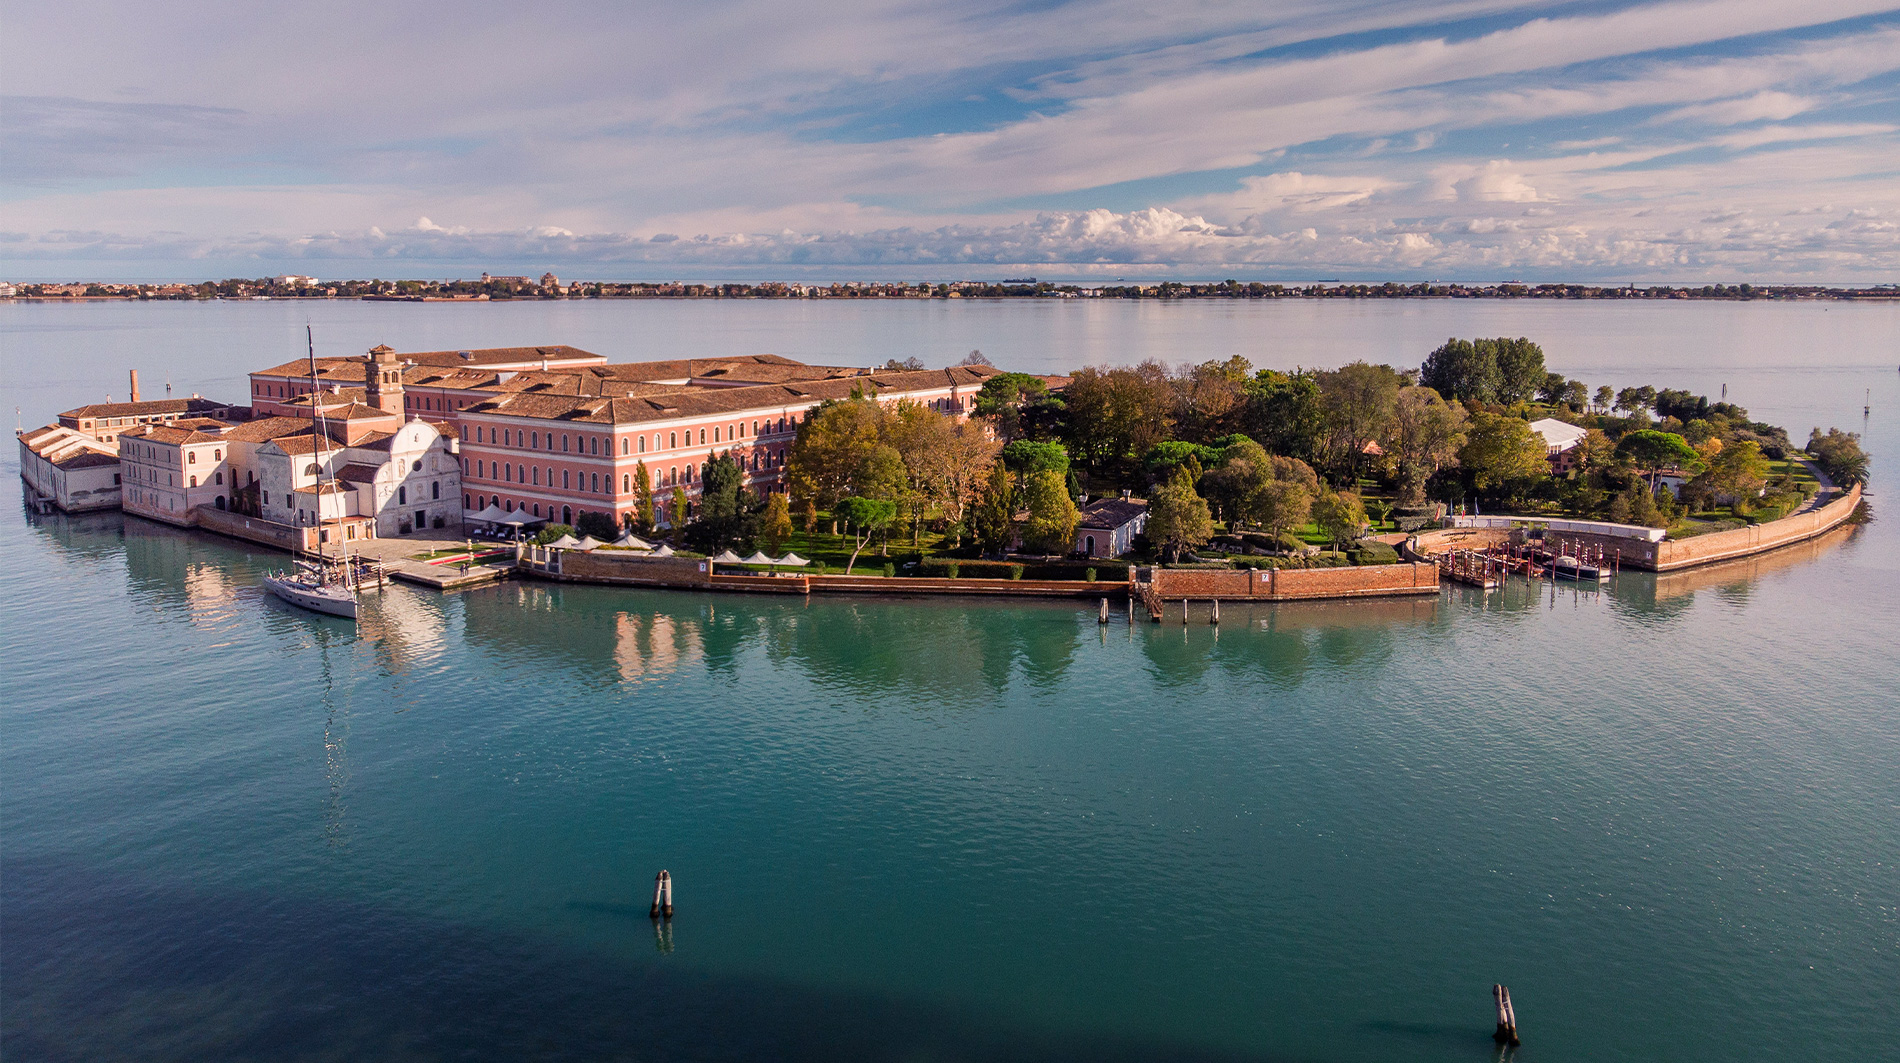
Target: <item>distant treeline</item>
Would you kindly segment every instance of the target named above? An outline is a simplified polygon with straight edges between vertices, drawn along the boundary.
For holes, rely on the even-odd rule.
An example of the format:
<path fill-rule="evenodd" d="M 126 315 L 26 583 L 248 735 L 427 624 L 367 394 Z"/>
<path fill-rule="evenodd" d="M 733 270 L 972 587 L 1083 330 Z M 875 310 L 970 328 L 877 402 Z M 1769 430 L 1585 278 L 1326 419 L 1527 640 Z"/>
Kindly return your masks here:
<path fill-rule="evenodd" d="M 1097 299 L 1386 299 L 1425 298 L 1637 300 L 1679 299 L 1752 300 L 1900 300 L 1900 288 L 1890 284 L 1861 287 L 1739 284 L 1622 286 L 1572 284 L 1331 283 L 1294 284 L 1239 282 L 1080 285 L 1039 281 L 871 282 L 812 284 L 782 282 L 726 283 L 560 281 L 550 275 L 539 281 L 524 277 L 465 280 L 316 280 L 312 278 L 234 278 L 185 284 L 131 284 L 100 282 L 19 285 L 13 294 L 26 298 L 210 299 L 223 298 L 365 298 L 486 300 L 612 298 L 888 299 L 1010 298 Z"/>

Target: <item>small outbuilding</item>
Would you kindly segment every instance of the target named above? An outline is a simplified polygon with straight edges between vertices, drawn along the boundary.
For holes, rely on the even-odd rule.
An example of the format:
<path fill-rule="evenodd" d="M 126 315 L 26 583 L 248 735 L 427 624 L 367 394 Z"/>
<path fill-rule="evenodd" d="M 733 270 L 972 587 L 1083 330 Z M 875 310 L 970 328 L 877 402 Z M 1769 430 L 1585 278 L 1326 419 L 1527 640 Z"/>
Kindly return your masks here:
<path fill-rule="evenodd" d="M 1091 558 L 1116 558 L 1126 554 L 1133 549 L 1133 539 L 1144 531 L 1148 517 L 1148 503 L 1125 497 L 1100 499 L 1082 506 L 1074 547 L 1075 552 Z"/>

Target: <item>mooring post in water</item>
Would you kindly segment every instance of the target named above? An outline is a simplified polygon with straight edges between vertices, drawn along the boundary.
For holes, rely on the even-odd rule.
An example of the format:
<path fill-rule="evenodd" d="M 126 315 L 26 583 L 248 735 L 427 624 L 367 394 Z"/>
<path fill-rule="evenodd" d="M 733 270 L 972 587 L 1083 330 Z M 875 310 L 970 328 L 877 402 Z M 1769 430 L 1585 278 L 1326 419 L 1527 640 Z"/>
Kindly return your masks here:
<path fill-rule="evenodd" d="M 650 909 L 650 918 L 657 919 L 661 917 L 663 899 L 665 891 L 665 884 L 668 876 L 666 871 L 662 870 L 656 875 L 652 905 Z"/>
<path fill-rule="evenodd" d="M 661 877 L 662 895 L 661 914 L 664 919 L 671 920 L 674 910 L 671 878 L 669 872 L 661 871 Z"/>
<path fill-rule="evenodd" d="M 1190 600 L 1185 597 L 1182 601 L 1182 617 L 1184 626 L 1189 623 L 1189 618 Z"/>
<path fill-rule="evenodd" d="M 1104 597 L 1100 599 L 1098 623 L 1102 625 L 1107 625 L 1110 621 L 1110 608 L 1108 598 Z"/>
<path fill-rule="evenodd" d="M 1216 626 L 1220 623 L 1219 603 L 1219 599 L 1213 599 L 1211 602 L 1210 624 Z"/>
<path fill-rule="evenodd" d="M 1497 1012 L 1497 1023 L 1494 1039 L 1497 1043 L 1515 1046 L 1520 1044 L 1514 1012 L 1508 988 L 1502 985 L 1493 985 L 1493 994 Z"/>

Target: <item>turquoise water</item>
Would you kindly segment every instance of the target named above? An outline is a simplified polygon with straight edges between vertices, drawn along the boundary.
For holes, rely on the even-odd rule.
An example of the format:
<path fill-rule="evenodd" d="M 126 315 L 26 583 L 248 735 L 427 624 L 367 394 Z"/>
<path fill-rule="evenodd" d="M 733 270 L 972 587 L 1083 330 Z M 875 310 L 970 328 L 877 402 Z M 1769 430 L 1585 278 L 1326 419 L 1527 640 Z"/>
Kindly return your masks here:
<path fill-rule="evenodd" d="M 1630 574 L 1603 595 L 1516 585 L 1502 595 L 1224 609 L 1222 626 L 1097 624 L 1088 605 L 697 596 L 519 583 L 448 597 L 394 588 L 367 603 L 361 638 L 258 592 L 275 555 L 118 516 L 40 518 L 8 506 L 0 541 L 12 563 L 0 597 L 0 1049 L 11 1059 L 620 1059 L 668 1058 L 1490 1060 L 1490 983 L 1512 985 L 1526 1041 L 1518 1060 L 1888 1058 L 1900 1038 L 1899 567 L 1885 521 L 1758 563 L 1663 578 Z M 1758 345 L 1684 354 L 1711 319 L 1547 314 L 1540 337 L 1589 380 L 1715 389 L 1803 435 L 1811 422 L 1861 428 L 1862 388 L 1875 389 L 1867 433 L 1879 473 L 1900 449 L 1892 310 L 1797 308 L 1719 326 Z M 92 398 L 58 382 L 83 371 L 168 361 L 183 388 L 220 394 L 230 351 L 287 326 L 281 306 L 148 307 L 3 309 L 6 398 L 49 411 Z M 1415 304 L 1396 316 L 1337 315 L 1332 333 L 1398 350 L 1477 329 L 1461 305 Z M 891 316 L 860 337 L 847 318 L 779 321 L 791 337 L 834 325 L 851 362 L 950 329 L 1008 331 L 977 304 L 966 321 Z M 673 309 L 570 307 L 579 333 L 689 336 Z M 357 329 L 419 347 L 407 309 L 338 304 L 319 336 Z M 1314 318 L 1175 318 L 1192 333 L 1324 334 L 1327 306 Z M 654 871 L 672 870 L 679 910 L 665 942 L 645 916 Z M 1089 324 L 1135 343 L 1151 327 L 1131 312 Z M 1064 322 L 1018 317 L 1054 361 Z"/>

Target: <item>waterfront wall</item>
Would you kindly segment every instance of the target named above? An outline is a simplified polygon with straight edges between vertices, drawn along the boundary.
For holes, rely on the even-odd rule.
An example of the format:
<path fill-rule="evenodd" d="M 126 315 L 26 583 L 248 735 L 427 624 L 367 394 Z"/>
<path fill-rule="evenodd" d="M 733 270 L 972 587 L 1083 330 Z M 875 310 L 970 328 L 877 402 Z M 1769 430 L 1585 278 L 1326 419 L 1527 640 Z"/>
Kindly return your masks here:
<path fill-rule="evenodd" d="M 310 535 L 314 529 L 300 528 L 256 517 L 213 508 L 199 507 L 190 511 L 191 525 L 210 531 L 291 552 L 298 552 L 315 547 Z"/>
<path fill-rule="evenodd" d="M 1153 590 L 1161 599 L 1275 600 L 1329 599 L 1414 594 L 1436 594 L 1439 584 L 1437 567 L 1422 563 L 1306 569 L 1216 570 L 1158 569 L 1154 571 Z"/>
<path fill-rule="evenodd" d="M 1741 528 L 1682 539 L 1652 542 L 1620 536 L 1561 531 L 1553 535 L 1567 547 L 1601 548 L 1606 559 L 1615 558 L 1621 566 L 1657 572 L 1667 572 L 1744 557 L 1816 537 L 1845 523 L 1862 499 L 1861 487 L 1857 484 L 1831 502 L 1777 520 Z M 1477 549 L 1506 540 L 1510 533 L 1506 527 L 1456 528 L 1422 533 L 1416 537 L 1416 552 L 1406 551 L 1409 557 L 1435 554 L 1448 548 Z"/>

